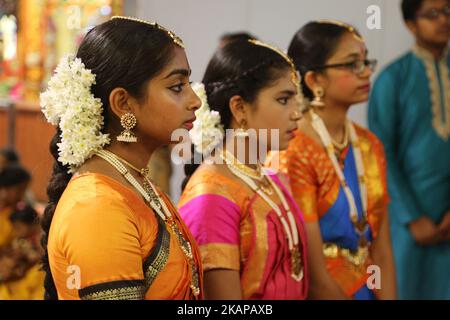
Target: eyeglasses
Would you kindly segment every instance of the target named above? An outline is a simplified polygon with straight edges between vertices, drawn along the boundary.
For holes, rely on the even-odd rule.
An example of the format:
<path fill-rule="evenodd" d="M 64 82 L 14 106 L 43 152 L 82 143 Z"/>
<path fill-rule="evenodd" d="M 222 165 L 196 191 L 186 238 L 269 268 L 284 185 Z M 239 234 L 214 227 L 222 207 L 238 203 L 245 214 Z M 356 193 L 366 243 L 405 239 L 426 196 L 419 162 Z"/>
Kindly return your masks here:
<path fill-rule="evenodd" d="M 437 9 L 435 8 L 423 13 L 417 14 L 417 17 L 422 18 L 424 18 L 430 20 L 437 20 L 441 14 L 445 16 L 443 17 L 450 18 L 450 6 L 448 6 L 442 9 Z"/>
<path fill-rule="evenodd" d="M 376 68 L 378 61 L 375 59 L 366 59 L 364 60 L 357 60 L 352 62 L 336 64 L 332 64 L 328 65 L 318 66 L 311 68 L 311 70 L 319 70 L 331 68 L 345 68 L 351 70 L 354 74 L 359 75 L 363 74 L 367 66 L 373 72 Z"/>

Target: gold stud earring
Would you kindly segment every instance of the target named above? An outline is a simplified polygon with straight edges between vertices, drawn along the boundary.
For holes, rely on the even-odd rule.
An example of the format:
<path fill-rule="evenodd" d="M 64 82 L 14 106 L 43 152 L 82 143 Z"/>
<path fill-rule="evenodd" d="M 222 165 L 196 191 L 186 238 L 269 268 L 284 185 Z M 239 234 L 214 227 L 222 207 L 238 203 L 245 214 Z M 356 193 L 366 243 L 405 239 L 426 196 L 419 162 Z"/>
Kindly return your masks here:
<path fill-rule="evenodd" d="M 121 124 L 124 129 L 124 131 L 117 137 L 117 141 L 129 143 L 133 143 L 137 142 L 137 138 L 133 132 L 131 130 L 136 127 L 137 121 L 137 120 L 134 114 L 130 113 L 125 113 L 121 118 Z"/>
<path fill-rule="evenodd" d="M 314 107 L 323 108 L 325 105 L 323 98 L 325 93 L 323 88 L 322 87 L 318 87 L 313 90 L 314 92 L 314 100 L 309 104 Z"/>
<path fill-rule="evenodd" d="M 241 138 L 245 138 L 249 136 L 249 135 L 245 127 L 246 127 L 246 121 L 245 119 L 241 121 L 241 123 L 240 128 L 236 130 L 236 137 Z"/>

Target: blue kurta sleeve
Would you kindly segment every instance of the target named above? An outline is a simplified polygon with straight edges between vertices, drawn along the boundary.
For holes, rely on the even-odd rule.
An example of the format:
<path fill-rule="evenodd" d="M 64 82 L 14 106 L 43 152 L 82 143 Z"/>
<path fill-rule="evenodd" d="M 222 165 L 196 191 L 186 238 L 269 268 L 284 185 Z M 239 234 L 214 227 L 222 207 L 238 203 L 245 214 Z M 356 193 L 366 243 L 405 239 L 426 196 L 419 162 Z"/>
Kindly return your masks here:
<path fill-rule="evenodd" d="M 387 69 L 381 73 L 374 86 L 369 103 L 368 112 L 369 127 L 378 137 L 384 144 L 388 166 L 388 188 L 391 200 L 390 208 L 390 214 L 401 222 L 407 224 L 418 218 L 423 214 L 408 181 L 400 164 L 398 153 L 399 147 L 397 143 L 398 130 L 401 113 L 398 94 L 398 90 L 399 84 L 392 70 Z"/>

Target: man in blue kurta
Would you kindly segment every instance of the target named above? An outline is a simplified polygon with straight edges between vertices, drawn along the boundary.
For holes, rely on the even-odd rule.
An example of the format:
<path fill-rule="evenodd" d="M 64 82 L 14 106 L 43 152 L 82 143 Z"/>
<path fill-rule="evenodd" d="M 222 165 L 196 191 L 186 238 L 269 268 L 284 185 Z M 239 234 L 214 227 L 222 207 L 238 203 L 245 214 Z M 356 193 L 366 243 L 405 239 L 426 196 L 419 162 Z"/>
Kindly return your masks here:
<path fill-rule="evenodd" d="M 369 104 L 369 128 L 384 142 L 388 165 L 388 184 L 391 200 L 389 211 L 391 219 L 391 234 L 396 263 L 399 297 L 403 299 L 450 299 L 450 80 L 449 76 L 450 58 L 448 47 L 450 36 L 450 0 L 402 0 L 402 10 L 407 26 L 416 38 L 416 44 L 413 50 L 404 55 L 386 68 L 379 76 L 375 84 Z"/>

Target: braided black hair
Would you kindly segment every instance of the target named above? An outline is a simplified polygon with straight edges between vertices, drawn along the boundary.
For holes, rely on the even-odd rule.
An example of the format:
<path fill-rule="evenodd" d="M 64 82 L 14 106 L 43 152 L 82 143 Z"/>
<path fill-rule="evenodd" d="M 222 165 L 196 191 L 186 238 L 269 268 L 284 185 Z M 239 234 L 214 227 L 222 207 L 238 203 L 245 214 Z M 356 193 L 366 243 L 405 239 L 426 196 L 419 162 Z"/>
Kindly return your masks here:
<path fill-rule="evenodd" d="M 58 129 L 50 144 L 50 151 L 55 160 L 53 168 L 53 173 L 47 188 L 47 193 L 49 200 L 49 202 L 46 207 L 41 222 L 41 226 L 44 232 L 44 233 L 41 239 L 41 244 L 44 250 L 44 255 L 42 261 L 42 268 L 46 273 L 44 282 L 45 294 L 45 300 L 57 300 L 57 293 L 51 272 L 49 263 L 47 246 L 49 233 L 52 220 L 56 207 L 60 198 L 71 178 L 71 176 L 68 172 L 68 168 L 62 165 L 58 160 L 58 145 L 61 141 L 60 135 L 61 133 L 59 129 Z"/>

